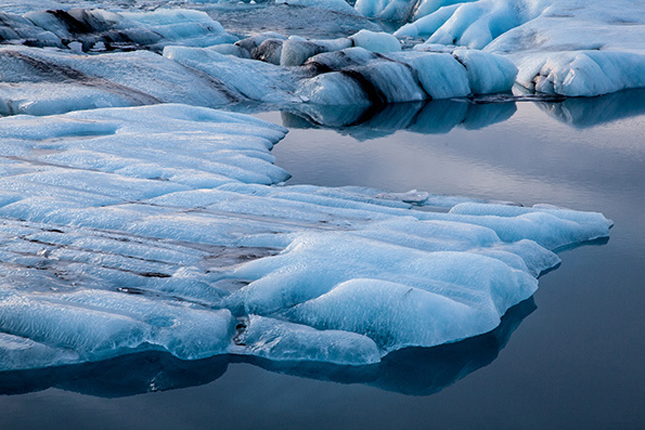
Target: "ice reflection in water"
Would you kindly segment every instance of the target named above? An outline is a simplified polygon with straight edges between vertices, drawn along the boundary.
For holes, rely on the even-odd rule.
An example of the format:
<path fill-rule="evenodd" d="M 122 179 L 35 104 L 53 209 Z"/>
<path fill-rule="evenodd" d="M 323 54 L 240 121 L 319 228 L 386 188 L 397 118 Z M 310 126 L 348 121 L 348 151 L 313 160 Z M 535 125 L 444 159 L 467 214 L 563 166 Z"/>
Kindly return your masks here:
<path fill-rule="evenodd" d="M 216 380 L 226 373 L 229 363 L 249 363 L 273 372 L 346 384 L 365 384 L 389 391 L 412 395 L 429 395 L 439 391 L 480 368 L 491 363 L 505 346 L 514 330 L 536 308 L 532 298 L 512 307 L 503 318 L 501 324 L 492 332 L 456 343 L 430 348 L 409 348 L 388 354 L 379 364 L 363 366 L 340 366 L 327 363 L 305 362 L 275 362 L 255 357 L 224 355 L 202 360 L 183 361 L 165 353 L 149 352 L 124 356 L 100 362 L 33 370 L 0 373 L 0 394 L 9 395 L 21 394 L 53 388 L 95 396 L 110 398 L 202 385 Z"/>
<path fill-rule="evenodd" d="M 345 105 L 339 106 L 332 106 L 305 104 L 293 106 L 282 111 L 282 121 L 284 126 L 290 128 L 323 128 L 336 129 L 359 140 L 367 140 L 389 135 L 401 130 L 425 134 L 438 134 L 447 133 L 456 127 L 472 130 L 476 130 L 509 120 L 517 111 L 517 102 L 536 101 L 535 105 L 552 117 L 559 121 L 577 128 L 588 128 L 645 113 L 645 89 L 636 89 L 590 98 L 556 98 L 545 95 L 525 95 L 513 96 L 507 95 L 487 96 L 470 99 L 441 100 L 366 106 Z"/>

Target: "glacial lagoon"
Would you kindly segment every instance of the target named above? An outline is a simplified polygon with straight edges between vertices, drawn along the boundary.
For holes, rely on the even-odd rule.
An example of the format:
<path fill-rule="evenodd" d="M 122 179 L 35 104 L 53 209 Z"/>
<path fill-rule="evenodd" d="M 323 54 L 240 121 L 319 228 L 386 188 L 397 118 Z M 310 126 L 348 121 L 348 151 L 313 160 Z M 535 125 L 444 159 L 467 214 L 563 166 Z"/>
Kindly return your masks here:
<path fill-rule="evenodd" d="M 572 428 L 638 428 L 645 419 L 642 412 L 643 384 L 642 352 L 645 348 L 642 319 L 645 242 L 643 235 L 645 202 L 643 198 L 645 151 L 642 134 L 645 129 L 645 108 L 642 90 L 588 99 L 567 99 L 556 103 L 531 101 L 477 104 L 460 101 L 386 106 L 387 112 L 356 112 L 350 124 L 335 120 L 332 112 L 275 111 L 254 113 L 257 117 L 288 127 L 290 133 L 274 147 L 275 164 L 293 175 L 287 183 L 332 186 L 356 185 L 395 192 L 418 191 L 531 205 L 541 203 L 601 212 L 615 222 L 609 239 L 558 252 L 563 265 L 539 278 L 540 288 L 534 296 L 509 310 L 496 330 L 461 342 L 432 348 L 409 348 L 387 354 L 378 365 L 354 366 L 285 361 L 230 355 L 186 362 L 163 353 L 137 353 L 100 362 L 0 374 L 0 428 L 302 428 Z"/>

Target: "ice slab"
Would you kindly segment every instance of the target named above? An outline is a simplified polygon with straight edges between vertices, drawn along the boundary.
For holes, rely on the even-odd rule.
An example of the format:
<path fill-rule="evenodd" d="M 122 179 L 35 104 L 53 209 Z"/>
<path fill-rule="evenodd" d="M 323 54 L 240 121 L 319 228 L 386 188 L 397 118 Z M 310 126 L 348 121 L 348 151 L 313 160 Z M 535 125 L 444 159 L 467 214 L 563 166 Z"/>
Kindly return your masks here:
<path fill-rule="evenodd" d="M 281 186 L 289 174 L 275 165 L 269 151 L 287 130 L 251 117 L 184 105 L 164 104 L 144 107 L 99 109 L 42 117 L 20 115 L 0 119 L 0 262 L 0 347 L 5 371 L 98 360 L 143 351 L 164 351 L 183 359 L 192 360 L 230 353 L 282 361 L 323 362 L 356 366 L 374 363 L 391 352 L 412 346 L 434 346 L 467 338 L 493 330 L 508 309 L 534 294 L 538 275 L 560 264 L 553 250 L 608 236 L 611 222 L 602 215 L 540 205 L 528 208 L 417 193 L 400 195 L 359 187 L 331 188 L 305 185 Z M 420 205 L 449 207 L 449 212 L 413 210 Z"/>
<path fill-rule="evenodd" d="M 249 354 L 277 361 L 313 361 L 343 365 L 357 364 L 362 365 L 380 362 L 380 354 L 376 345 L 369 337 L 350 332 L 337 330 L 317 330 L 309 326 L 305 326 L 282 321 L 271 318 L 250 315 L 242 334 L 236 338 L 236 343 L 240 346 L 241 354 Z"/>
<path fill-rule="evenodd" d="M 645 87 L 645 54 L 590 50 L 583 50 L 573 52 L 543 53 L 524 56 L 517 60 L 520 71 L 517 77 L 517 83 L 528 90 L 543 93 L 551 93 L 574 97 L 581 96 L 593 96 L 615 92 L 628 89 Z"/>
<path fill-rule="evenodd" d="M 196 73 L 180 64 L 148 51 L 140 51 L 94 55 L 75 54 L 28 47 L 0 47 L 0 65 L 3 71 L 0 86 L 0 115 L 22 114 L 45 115 L 92 108 L 134 106 L 160 103 L 189 102 L 194 105 L 215 107 L 247 99 L 233 87 L 211 77 Z"/>
<path fill-rule="evenodd" d="M 245 59 L 224 55 L 209 49 L 189 48 L 172 46 L 165 49 L 163 54 L 165 58 L 200 71 L 220 82 L 224 83 L 228 86 L 249 99 L 270 103 L 277 103 L 300 102 L 293 94 L 296 78 L 291 70 L 284 69 L 265 62 Z"/>
<path fill-rule="evenodd" d="M 297 93 L 301 98 L 315 104 L 330 105 L 355 104 L 375 104 L 417 101 L 438 98 L 463 97 L 473 94 L 491 93 L 509 91 L 514 83 L 516 68 L 508 60 L 496 55 L 472 51 L 458 51 L 451 55 L 443 53 L 410 52 L 375 54 L 358 47 L 329 53 L 322 53 L 310 58 L 304 65 L 317 75 L 309 80 L 302 80 Z"/>

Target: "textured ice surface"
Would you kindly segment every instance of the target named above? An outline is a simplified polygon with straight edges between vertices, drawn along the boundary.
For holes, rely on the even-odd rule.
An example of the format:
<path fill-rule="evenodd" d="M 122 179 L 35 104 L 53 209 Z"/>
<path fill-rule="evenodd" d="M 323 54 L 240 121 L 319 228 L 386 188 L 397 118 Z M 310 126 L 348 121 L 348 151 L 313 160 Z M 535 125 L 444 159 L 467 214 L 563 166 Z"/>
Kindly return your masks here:
<path fill-rule="evenodd" d="M 8 115 L 22 113 L 40 115 L 63 113 L 71 110 L 181 102 L 199 106 L 216 107 L 237 102 L 252 101 L 277 104 L 298 103 L 359 105 L 447 98 L 510 90 L 515 70 L 506 60 L 487 53 L 445 54 L 418 52 L 401 52 L 401 43 L 390 34 L 363 29 L 346 37 L 334 39 L 308 39 L 271 32 L 265 32 L 240 40 L 226 32 L 221 25 L 204 12 L 184 9 L 137 12 L 73 8 L 29 11 L 22 15 L 5 13 L 0 21 L 0 36 L 4 42 L 0 52 L 0 65 L 4 69 L 0 86 L 0 114 Z M 317 57 L 322 53 L 332 54 L 326 57 Z"/>
<path fill-rule="evenodd" d="M 0 40 L 37 46 L 65 47 L 77 51 L 92 51 L 146 49 L 159 51 L 168 44 L 178 44 L 190 46 L 210 46 L 222 43 L 231 43 L 238 39 L 229 35 L 220 24 L 212 20 L 206 13 L 192 10 L 160 10 L 152 12 L 111 12 L 99 9 L 78 9 L 62 10 L 58 9 L 27 12 L 23 16 L 3 13 L 0 22 Z"/>
<path fill-rule="evenodd" d="M 187 102 L 191 104 L 214 107 L 245 100 L 245 96 L 233 87 L 206 75 L 197 73 L 175 62 L 148 51 L 91 55 L 52 51 L 36 48 L 15 46 L 11 47 L 0 47 L 0 66 L 2 70 L 2 81 L 0 85 L 0 115 L 21 114 L 46 115 L 81 109 L 118 106 L 134 106 L 160 103 Z"/>
<path fill-rule="evenodd" d="M 163 10 L 155 0 L 119 4 L 88 2 L 38 2 L 38 8 L 4 0 L 0 24 L 0 115 L 26 114 L 0 120 L 0 370 L 29 369 L 96 361 L 141 352 L 164 352 L 186 361 L 231 354 L 279 363 L 314 362 L 345 366 L 384 363 L 388 355 L 413 346 L 427 347 L 460 341 L 495 329 L 508 309 L 533 295 L 539 275 L 560 264 L 555 251 L 607 236 L 611 222 L 599 214 L 538 205 L 530 208 L 435 195 L 415 190 L 405 193 L 354 187 L 285 186 L 289 174 L 275 165 L 270 151 L 287 130 L 250 117 L 205 108 L 251 101 L 288 106 L 286 118 L 333 127 L 355 127 L 352 133 L 387 133 L 395 129 L 437 133 L 456 126 L 481 128 L 513 113 L 514 104 L 476 105 L 464 102 L 463 97 L 509 91 L 515 80 L 529 90 L 570 95 L 594 95 L 643 85 L 643 6 L 635 1 L 621 0 L 610 10 L 600 1 L 574 3 L 557 0 L 398 1 L 358 1 L 356 9 L 370 16 L 393 20 L 416 19 L 395 33 L 404 43 L 376 28 L 343 1 L 302 0 L 288 4 L 220 4 L 216 2 L 186 2 L 187 9 Z M 569 117 L 581 105 L 563 103 L 559 114 Z M 373 118 L 381 123 L 381 130 L 360 131 Z M 462 98 L 426 104 L 428 99 Z"/>
<path fill-rule="evenodd" d="M 369 337 L 346 331 L 334 330 L 317 330 L 309 326 L 294 324 L 270 318 L 251 315 L 246 323 L 244 332 L 236 339 L 236 343 L 241 346 L 240 352 L 244 354 L 250 354 L 277 361 L 314 361 L 338 364 L 372 364 L 380 361 L 380 353 L 375 343 Z"/>
<path fill-rule="evenodd" d="M 573 96 L 591 96 L 645 86 L 645 53 L 642 41 L 645 37 L 645 4 L 636 0 L 621 0 L 609 3 L 598 0 L 573 2 L 564 0 L 479 0 L 462 2 L 420 2 L 414 22 L 404 25 L 394 34 L 398 37 L 424 38 L 428 49 L 435 50 L 437 45 L 457 45 L 507 55 L 519 69 L 517 82 L 530 90 Z M 398 2 L 383 2 L 385 7 Z"/>
<path fill-rule="evenodd" d="M 300 97 L 315 104 L 329 105 L 370 104 L 417 101 L 436 98 L 464 97 L 473 93 L 491 93 L 510 90 L 513 85 L 516 69 L 510 62 L 502 57 L 480 52 L 455 52 L 452 56 L 444 53 L 410 52 L 376 54 L 357 47 L 335 52 L 318 54 L 305 62 L 304 66 L 317 75 L 313 78 L 302 81 L 297 93 Z"/>
<path fill-rule="evenodd" d="M 379 53 L 397 51 L 401 51 L 401 43 L 393 36 L 383 32 L 374 32 L 367 30 L 362 30 L 357 33 L 349 37 L 332 40 L 308 40 L 297 37 L 292 37 L 285 41 L 282 47 L 279 64 L 285 66 L 298 66 L 303 64 L 311 57 L 319 53 L 339 51 L 346 48 L 355 47 L 360 47 L 372 52 Z"/>
<path fill-rule="evenodd" d="M 285 129 L 247 116 L 182 105 L 168 105 L 90 110 L 55 116 L 15 116 L 0 119 L 0 260 L 0 350 L 2 371 L 98 360 L 139 351 L 161 350 L 183 359 L 196 359 L 227 353 L 257 356 L 277 361 L 307 361 L 357 365 L 373 363 L 392 351 L 411 346 L 432 346 L 464 339 L 493 330 L 507 309 L 531 296 L 537 288 L 536 276 L 560 263 L 553 250 L 607 236 L 611 222 L 599 214 L 542 206 L 530 208 L 485 203 L 420 193 L 388 194 L 374 189 L 280 185 L 289 175 L 274 165 L 269 150 L 284 135 Z M 414 210 L 412 204 L 450 208 L 448 212 Z"/>
<path fill-rule="evenodd" d="M 377 24 L 357 13 L 353 10 L 349 13 L 320 8 L 313 4 L 311 7 L 293 4 L 289 2 L 274 2 L 256 2 L 257 4 L 243 4 L 239 2 L 218 5 L 208 4 L 191 4 L 187 7 L 198 8 L 207 12 L 217 21 L 221 23 L 230 33 L 251 36 L 267 31 L 273 31 L 288 35 L 295 35 L 309 38 L 322 39 L 345 37 L 353 34 L 362 29 L 367 29 L 373 31 L 382 31 L 381 27 Z M 332 4 L 326 1 L 317 3 L 317 5 Z"/>

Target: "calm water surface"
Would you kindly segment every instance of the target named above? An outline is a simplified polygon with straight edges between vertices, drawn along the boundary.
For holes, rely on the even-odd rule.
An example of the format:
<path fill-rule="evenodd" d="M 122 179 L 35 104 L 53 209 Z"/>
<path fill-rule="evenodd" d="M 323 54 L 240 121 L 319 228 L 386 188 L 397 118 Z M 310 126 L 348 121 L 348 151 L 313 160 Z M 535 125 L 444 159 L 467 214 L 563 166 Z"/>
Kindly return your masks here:
<path fill-rule="evenodd" d="M 275 149 L 276 162 L 294 175 L 290 182 L 335 186 L 362 185 L 394 191 L 418 190 L 531 204 L 544 202 L 576 209 L 599 211 L 615 221 L 609 242 L 561 252 L 562 267 L 540 278 L 540 289 L 532 299 L 512 309 L 500 328 L 491 334 L 448 347 L 412 350 L 388 357 L 382 365 L 358 369 L 288 363 L 280 366 L 259 360 L 249 363 L 225 356 L 196 363 L 183 363 L 166 356 L 139 355 L 102 364 L 0 376 L 0 387 L 7 393 L 24 393 L 0 396 L 0 429 L 63 428 L 306 428 L 645 428 L 645 194 L 645 93 L 639 91 L 586 100 L 568 100 L 560 104 L 520 103 L 480 105 L 447 102 L 390 107 L 380 112 L 329 111 L 325 112 L 270 112 L 256 115 L 290 127 L 290 133 Z M 186 388 L 143 394 L 152 385 Z"/>

